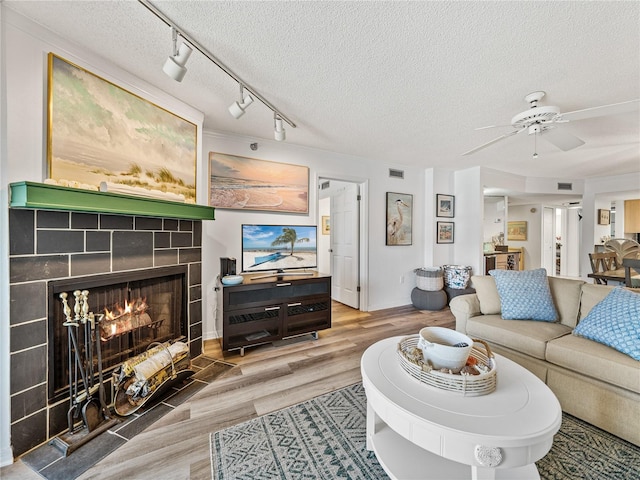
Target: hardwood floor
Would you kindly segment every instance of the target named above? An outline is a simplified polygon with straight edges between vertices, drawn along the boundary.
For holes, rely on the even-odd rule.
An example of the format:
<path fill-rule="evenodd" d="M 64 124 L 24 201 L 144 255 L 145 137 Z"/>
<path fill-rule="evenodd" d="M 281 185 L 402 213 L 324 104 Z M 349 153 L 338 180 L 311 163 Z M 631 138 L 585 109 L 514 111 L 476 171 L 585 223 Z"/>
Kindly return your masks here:
<path fill-rule="evenodd" d="M 365 349 L 378 340 L 392 336 L 415 334 L 424 326 L 442 326 L 454 328 L 455 320 L 448 308 L 438 312 L 421 311 L 409 306 L 373 312 L 361 312 L 334 302 L 332 313 L 332 329 L 319 332 L 319 339 L 315 341 L 304 337 L 247 349 L 243 358 L 236 352 L 223 354 L 218 341 L 208 341 L 205 346 L 205 356 L 236 364 L 234 368 L 198 393 L 83 474 L 80 479 L 210 479 L 209 438 L 210 433 L 360 381 L 360 358 Z M 3 468 L 0 477 L 5 478 L 40 478 L 19 462 L 12 466 Z"/>

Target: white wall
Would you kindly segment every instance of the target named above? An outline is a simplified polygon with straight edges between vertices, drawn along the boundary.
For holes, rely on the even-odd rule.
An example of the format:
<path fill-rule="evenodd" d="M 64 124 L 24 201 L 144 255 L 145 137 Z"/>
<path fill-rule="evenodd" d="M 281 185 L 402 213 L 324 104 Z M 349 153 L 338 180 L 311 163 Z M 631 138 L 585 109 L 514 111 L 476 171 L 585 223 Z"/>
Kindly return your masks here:
<path fill-rule="evenodd" d="M 541 267 L 542 231 L 542 205 L 537 204 L 535 205 L 524 205 L 510 206 L 508 221 L 527 221 L 527 241 L 509 240 L 505 233 L 505 242 L 508 246 L 518 248 L 525 247 L 525 269 L 529 270 Z M 535 208 L 535 212 L 530 211 Z"/>
<path fill-rule="evenodd" d="M 12 463 L 13 457 L 10 439 L 11 402 L 10 397 L 10 329 L 9 286 L 9 264 L 8 208 L 0 208 L 0 467 Z M 6 21 L 4 4 L 0 4 L 0 179 L 4 177 L 2 172 L 8 169 L 8 162 L 6 148 L 7 144 L 6 91 L 6 64 L 4 60 L 6 56 Z M 0 206 L 8 205 L 8 190 L 4 182 L 0 182 Z"/>
<path fill-rule="evenodd" d="M 331 272 L 330 263 L 331 257 L 329 253 L 330 245 L 330 234 L 323 234 L 322 229 L 322 217 L 326 216 L 330 217 L 331 209 L 331 197 L 319 199 L 318 224 L 318 237 L 317 244 L 318 248 L 317 252 L 318 264 L 318 271 L 327 274 Z"/>
<path fill-rule="evenodd" d="M 454 172 L 456 202 L 455 219 L 455 242 L 453 251 L 448 263 L 471 266 L 473 274 L 484 274 L 483 235 L 483 213 L 484 207 L 483 196 L 483 174 L 481 166 Z"/>
<path fill-rule="evenodd" d="M 501 233 L 506 235 L 505 229 L 506 225 L 505 197 L 500 197 L 486 196 L 484 199 L 483 224 L 483 242 L 491 242 L 493 237 L 498 237 Z"/>
<path fill-rule="evenodd" d="M 318 178 L 336 178 L 357 182 L 368 182 L 368 217 L 364 220 L 368 227 L 368 278 L 361 279 L 361 287 L 367 289 L 369 304 L 363 306 L 363 310 L 375 310 L 410 304 L 410 294 L 415 284 L 413 269 L 422 266 L 424 261 L 424 215 L 423 170 L 390 164 L 386 165 L 374 164 L 362 158 L 308 148 L 269 140 L 234 136 L 212 132 L 205 132 L 203 140 L 203 154 L 206 159 L 210 152 L 215 152 L 307 166 L 310 170 L 309 215 L 282 214 L 223 209 L 216 209 L 216 221 L 203 223 L 203 296 L 205 303 L 203 330 L 204 338 L 214 338 L 219 336 L 215 326 L 214 316 L 218 308 L 216 295 L 212 294 L 216 287 L 216 278 L 219 273 L 219 257 L 227 256 L 241 258 L 240 231 L 242 223 L 286 223 L 315 224 L 318 217 Z M 413 244 L 409 246 L 385 246 L 386 221 L 385 212 L 386 192 L 408 193 L 414 195 L 413 230 Z M 387 175 L 389 168 L 404 170 L 404 179 L 391 178 Z M 258 141 L 258 151 L 250 150 L 249 144 Z"/>
<path fill-rule="evenodd" d="M 607 233 L 601 233 L 601 227 L 597 225 L 597 209 L 610 204 L 612 200 L 616 200 L 616 205 L 620 204 L 619 200 L 635 198 L 640 198 L 640 172 L 630 173 L 629 174 L 589 179 L 585 181 L 582 203 L 581 237 L 580 258 L 580 276 L 587 281 L 591 281 L 586 275 L 591 272 L 588 256 L 593 251 L 595 243 L 600 243 L 599 236 Z M 616 213 L 616 229 L 618 229 L 618 222 L 624 222 L 624 217 L 618 218 L 619 213 Z"/>

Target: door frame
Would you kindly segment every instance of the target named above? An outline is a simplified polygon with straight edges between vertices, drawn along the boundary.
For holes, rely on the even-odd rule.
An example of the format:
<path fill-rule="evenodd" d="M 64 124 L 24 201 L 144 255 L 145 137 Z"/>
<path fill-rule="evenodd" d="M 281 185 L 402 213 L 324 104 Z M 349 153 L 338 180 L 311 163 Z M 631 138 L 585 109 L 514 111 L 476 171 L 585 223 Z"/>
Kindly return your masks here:
<path fill-rule="evenodd" d="M 368 213 L 369 183 L 368 179 L 357 177 L 352 177 L 339 174 L 335 174 L 318 172 L 316 178 L 315 184 L 317 189 L 316 202 L 316 223 L 321 226 L 321 219 L 319 214 L 320 186 L 323 181 L 336 181 L 348 183 L 354 183 L 358 185 L 361 198 L 359 204 L 359 236 L 358 243 L 359 283 L 360 288 L 359 297 L 359 310 L 364 312 L 369 311 L 368 284 L 368 273 L 369 269 L 368 260 L 369 243 L 368 230 Z"/>

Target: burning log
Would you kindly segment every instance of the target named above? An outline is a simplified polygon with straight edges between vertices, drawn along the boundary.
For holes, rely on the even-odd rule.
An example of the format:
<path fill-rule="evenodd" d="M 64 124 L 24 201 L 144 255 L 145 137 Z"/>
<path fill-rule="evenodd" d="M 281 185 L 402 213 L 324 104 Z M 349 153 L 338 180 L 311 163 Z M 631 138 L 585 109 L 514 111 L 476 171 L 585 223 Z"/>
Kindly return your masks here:
<path fill-rule="evenodd" d="M 101 324 L 101 337 L 104 342 L 114 336 L 122 335 L 138 328 L 149 325 L 153 323 L 152 319 L 146 311 L 148 307 L 145 300 L 144 299 L 134 302 L 125 302 L 125 308 L 117 307 L 118 313 L 105 309 L 105 317 Z"/>

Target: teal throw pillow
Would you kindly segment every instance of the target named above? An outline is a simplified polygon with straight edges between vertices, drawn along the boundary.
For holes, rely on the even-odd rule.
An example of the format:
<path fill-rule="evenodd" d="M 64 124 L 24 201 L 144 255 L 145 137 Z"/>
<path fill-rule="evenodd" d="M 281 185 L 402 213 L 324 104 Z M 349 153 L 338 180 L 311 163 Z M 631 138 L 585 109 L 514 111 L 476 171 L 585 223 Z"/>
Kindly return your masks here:
<path fill-rule="evenodd" d="M 640 361 L 640 295 L 621 287 L 616 287 L 604 299 L 595 305 L 584 319 L 580 321 L 572 334 L 587 338 L 611 347 Z"/>
<path fill-rule="evenodd" d="M 519 271 L 501 270 L 492 270 L 488 273 L 494 277 L 501 304 L 501 315 L 503 319 L 514 320 L 533 320 L 553 322 L 557 321 L 558 316 L 550 290 L 545 268 L 540 269 Z"/>

